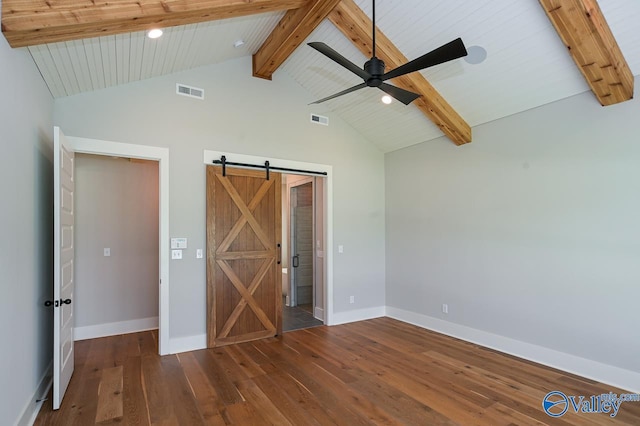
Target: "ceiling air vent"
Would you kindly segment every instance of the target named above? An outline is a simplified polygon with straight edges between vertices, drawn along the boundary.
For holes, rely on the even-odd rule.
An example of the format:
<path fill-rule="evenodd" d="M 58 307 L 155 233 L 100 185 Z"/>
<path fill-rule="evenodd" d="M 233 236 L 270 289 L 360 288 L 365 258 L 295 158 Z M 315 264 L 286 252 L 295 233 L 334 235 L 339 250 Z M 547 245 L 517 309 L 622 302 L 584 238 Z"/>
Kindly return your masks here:
<path fill-rule="evenodd" d="M 177 83 L 176 86 L 176 93 L 180 95 L 186 96 L 203 100 L 204 98 L 204 89 L 188 86 L 183 84 Z"/>
<path fill-rule="evenodd" d="M 328 126 L 329 122 L 329 121 L 328 117 L 321 116 L 316 114 L 311 114 L 311 121 L 312 123 L 321 124 L 327 126 Z"/>

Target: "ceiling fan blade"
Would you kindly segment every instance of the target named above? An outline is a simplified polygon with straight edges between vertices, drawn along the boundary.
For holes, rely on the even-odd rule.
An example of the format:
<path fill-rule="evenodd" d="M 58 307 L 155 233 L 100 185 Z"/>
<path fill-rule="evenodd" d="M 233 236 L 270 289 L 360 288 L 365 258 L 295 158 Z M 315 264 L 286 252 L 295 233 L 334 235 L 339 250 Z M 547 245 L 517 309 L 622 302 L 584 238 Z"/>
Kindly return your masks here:
<path fill-rule="evenodd" d="M 344 57 L 333 49 L 324 43 L 320 42 L 312 42 L 307 44 L 308 45 L 326 56 L 331 59 L 335 62 L 341 65 L 360 77 L 364 80 L 366 80 L 372 76 L 369 73 Z"/>
<path fill-rule="evenodd" d="M 386 73 L 382 77 L 383 81 L 401 76 L 410 73 L 466 56 L 467 51 L 460 37 L 424 55 L 394 69 Z"/>
<path fill-rule="evenodd" d="M 386 83 L 382 83 L 379 87 L 380 89 L 389 95 L 406 105 L 409 105 L 413 101 L 419 97 L 420 95 L 400 88 Z"/>
<path fill-rule="evenodd" d="M 318 104 L 338 97 L 352 92 L 360 89 L 366 87 L 366 83 L 362 83 L 358 85 L 357 85 L 345 90 L 330 96 L 311 103 L 310 105 L 313 104 Z"/>

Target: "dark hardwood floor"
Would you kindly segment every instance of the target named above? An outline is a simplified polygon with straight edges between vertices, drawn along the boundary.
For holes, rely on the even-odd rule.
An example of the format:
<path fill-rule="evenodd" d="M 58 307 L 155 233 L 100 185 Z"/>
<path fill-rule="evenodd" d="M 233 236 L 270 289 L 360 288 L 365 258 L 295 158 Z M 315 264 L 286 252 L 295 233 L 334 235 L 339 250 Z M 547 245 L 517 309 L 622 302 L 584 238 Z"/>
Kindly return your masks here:
<path fill-rule="evenodd" d="M 372 320 L 332 327 L 323 326 L 286 333 L 282 337 L 161 357 L 157 355 L 156 333 L 148 332 L 77 342 L 75 372 L 60 410 L 52 412 L 50 400 L 44 404 L 35 425 L 91 425 L 95 424 L 172 425 L 234 424 L 241 425 L 331 425 L 397 424 L 418 425 L 640 425 L 640 402 L 624 402 L 615 419 L 606 414 L 576 414 L 571 410 L 559 418 L 551 418 L 542 410 L 542 400 L 548 392 L 556 390 L 569 395 L 595 395 L 626 392 L 619 389 L 492 351 L 388 318 Z"/>

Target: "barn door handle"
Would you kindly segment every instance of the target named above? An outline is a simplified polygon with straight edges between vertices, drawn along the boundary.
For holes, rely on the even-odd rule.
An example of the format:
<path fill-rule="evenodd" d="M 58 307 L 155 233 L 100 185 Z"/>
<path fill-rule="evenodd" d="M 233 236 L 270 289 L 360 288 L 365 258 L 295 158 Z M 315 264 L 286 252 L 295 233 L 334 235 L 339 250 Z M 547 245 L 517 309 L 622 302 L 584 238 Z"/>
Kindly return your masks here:
<path fill-rule="evenodd" d="M 277 258 L 277 264 L 279 265 L 281 264 L 282 256 L 282 248 L 280 243 L 278 243 L 277 246 L 278 253 Z"/>
<path fill-rule="evenodd" d="M 299 266 L 299 256 L 297 253 L 292 259 L 293 262 L 292 265 L 295 269 L 296 268 Z"/>

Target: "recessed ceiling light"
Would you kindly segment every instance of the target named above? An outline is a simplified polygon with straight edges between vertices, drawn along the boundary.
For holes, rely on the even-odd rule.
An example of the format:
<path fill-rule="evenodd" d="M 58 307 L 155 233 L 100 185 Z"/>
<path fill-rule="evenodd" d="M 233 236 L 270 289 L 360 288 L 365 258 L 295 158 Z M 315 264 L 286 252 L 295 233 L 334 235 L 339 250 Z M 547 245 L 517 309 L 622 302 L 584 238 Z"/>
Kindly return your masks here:
<path fill-rule="evenodd" d="M 382 102 L 387 105 L 392 103 L 392 97 L 388 95 L 383 95 L 381 99 Z"/>
<path fill-rule="evenodd" d="M 234 45 L 235 48 L 238 48 L 244 45 L 245 44 L 244 40 L 240 39 L 236 41 L 235 41 L 233 45 Z"/>
<path fill-rule="evenodd" d="M 463 57 L 465 61 L 470 64 L 479 64 L 485 61 L 487 57 L 487 51 L 483 47 L 479 46 L 471 46 L 467 48 L 467 56 Z"/>
<path fill-rule="evenodd" d="M 156 39 L 162 36 L 163 34 L 163 30 L 161 29 L 152 29 L 147 32 L 147 37 L 151 39 Z"/>

